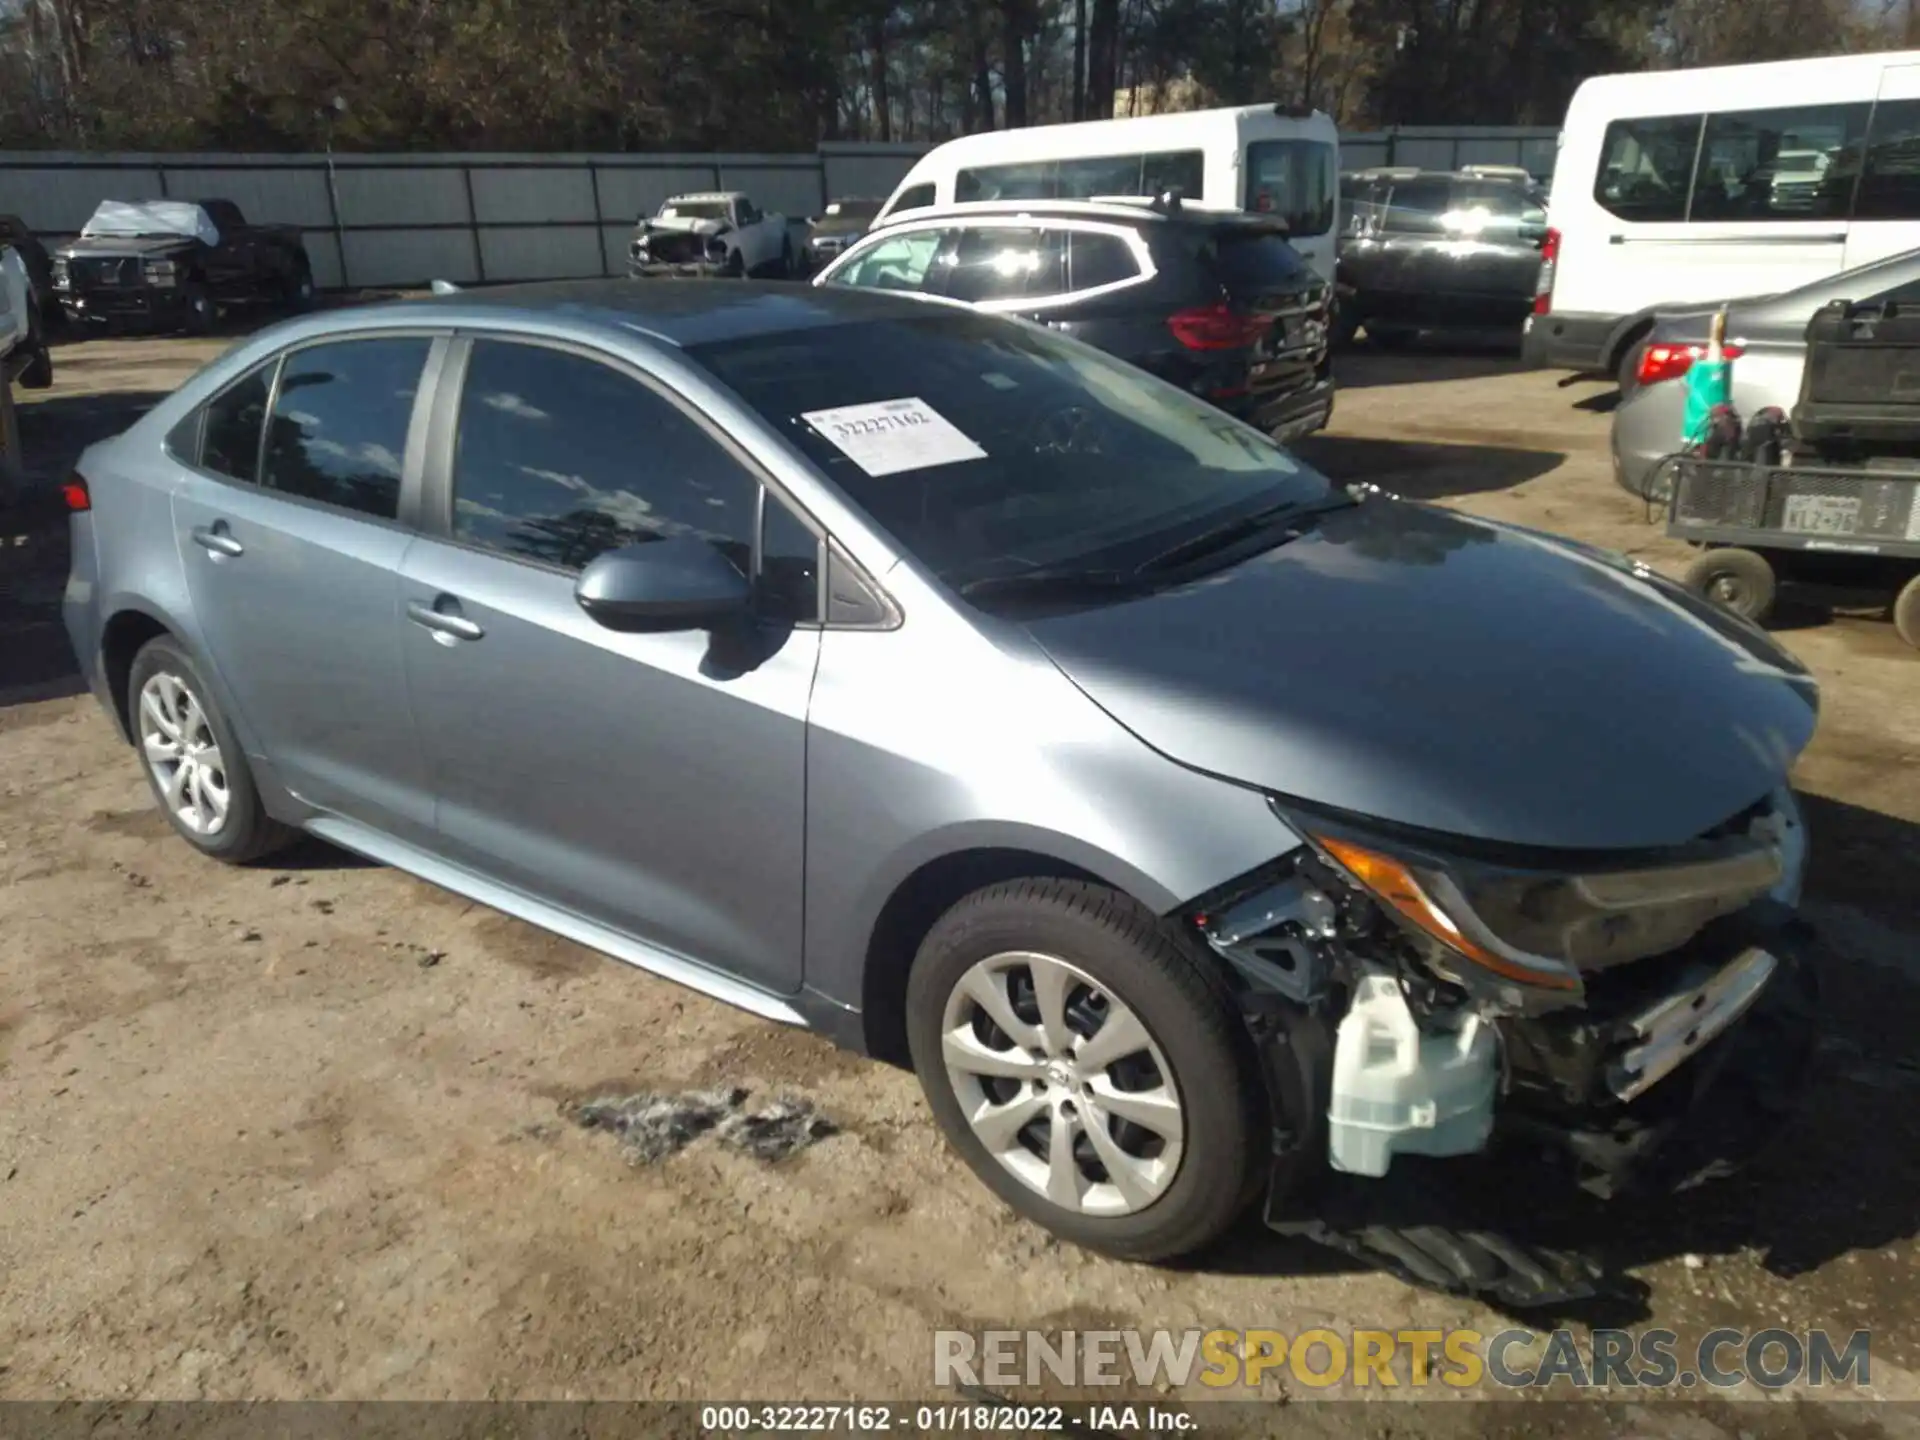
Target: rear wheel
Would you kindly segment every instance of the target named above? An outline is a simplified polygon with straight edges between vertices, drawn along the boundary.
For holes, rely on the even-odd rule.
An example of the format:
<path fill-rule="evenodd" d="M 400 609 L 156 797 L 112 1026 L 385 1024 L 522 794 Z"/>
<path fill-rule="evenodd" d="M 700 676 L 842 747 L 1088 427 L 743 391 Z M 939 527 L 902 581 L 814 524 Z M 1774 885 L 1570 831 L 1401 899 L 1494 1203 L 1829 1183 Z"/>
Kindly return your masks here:
<path fill-rule="evenodd" d="M 1096 885 L 1060 880 L 1030 880 L 991 886 L 964 899 L 937 922 L 919 949 L 907 990 L 909 1049 L 930 1107 L 950 1143 L 980 1178 L 1016 1211 L 1070 1241 L 1120 1257 L 1153 1261 L 1197 1250 L 1219 1236 L 1243 1210 L 1262 1174 L 1264 1128 L 1257 1079 L 1237 1017 L 1221 987 L 1176 945 L 1157 918 L 1126 897 Z"/>
<path fill-rule="evenodd" d="M 1777 578 L 1772 566 L 1761 554 L 1738 547 L 1707 550 L 1690 564 L 1682 581 L 1691 590 L 1712 602 L 1756 623 L 1762 622 L 1773 609 L 1777 590 Z"/>
<path fill-rule="evenodd" d="M 151 788 L 172 828 L 202 853 L 231 864 L 252 861 L 288 843 L 295 833 L 266 814 L 242 751 L 193 662 L 170 636 L 149 641 L 134 658 L 128 684 L 129 721 Z"/>
<path fill-rule="evenodd" d="M 1892 613 L 1897 632 L 1904 641 L 1916 649 L 1920 649 L 1920 575 L 1914 575 L 1899 592 L 1894 602 Z"/>

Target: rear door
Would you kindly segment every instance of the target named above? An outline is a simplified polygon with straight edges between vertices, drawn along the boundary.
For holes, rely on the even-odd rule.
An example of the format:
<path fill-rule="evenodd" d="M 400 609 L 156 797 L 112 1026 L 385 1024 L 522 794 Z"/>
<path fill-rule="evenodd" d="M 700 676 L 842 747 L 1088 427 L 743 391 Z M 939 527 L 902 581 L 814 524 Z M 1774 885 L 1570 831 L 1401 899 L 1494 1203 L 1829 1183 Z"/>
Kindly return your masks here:
<path fill-rule="evenodd" d="M 446 342 L 418 333 L 335 340 L 296 348 L 239 380 L 206 406 L 196 433 L 186 436 L 172 511 L 193 609 L 209 655 L 264 758 L 285 786 L 320 808 L 418 842 L 431 834 L 431 796 L 410 715 L 402 661 L 397 572 L 410 545 L 425 438 L 420 393 Z"/>
<path fill-rule="evenodd" d="M 1920 66 L 1908 65 L 1885 68 L 1864 148 L 1845 254 L 1845 269 L 1920 247 Z"/>
<path fill-rule="evenodd" d="M 978 225 L 959 229 L 955 245 L 941 255 L 938 266 L 940 293 L 990 312 L 1013 314 L 1038 321 L 1046 319 L 1049 303 L 1057 301 L 1068 291 L 1066 233 L 1062 228 L 1027 225 Z"/>

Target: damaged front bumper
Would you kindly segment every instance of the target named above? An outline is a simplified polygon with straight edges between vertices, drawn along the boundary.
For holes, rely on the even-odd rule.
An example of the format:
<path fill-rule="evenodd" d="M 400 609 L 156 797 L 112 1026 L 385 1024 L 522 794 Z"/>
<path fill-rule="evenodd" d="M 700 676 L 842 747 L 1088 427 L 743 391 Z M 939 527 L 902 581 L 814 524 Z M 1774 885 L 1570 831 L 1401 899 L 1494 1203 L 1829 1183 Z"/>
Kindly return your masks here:
<path fill-rule="evenodd" d="M 1700 863 L 1698 846 L 1685 850 L 1686 864 L 1568 880 L 1583 902 L 1689 906 L 1670 924 L 1649 913 L 1636 930 L 1592 925 L 1585 909 L 1568 919 L 1560 882 L 1533 893 L 1532 922 L 1561 924 L 1580 955 L 1569 990 L 1458 981 L 1474 964 L 1434 951 L 1433 909 L 1420 887 L 1434 872 L 1356 870 L 1339 858 L 1368 852 L 1310 846 L 1189 913 L 1202 938 L 1237 974 L 1246 1021 L 1260 1053 L 1274 1125 L 1266 1220 L 1275 1230 L 1328 1244 L 1413 1281 L 1457 1293 L 1485 1293 L 1517 1306 L 1593 1294 L 1598 1269 L 1579 1253 L 1528 1241 L 1543 1219 L 1630 1194 L 1673 1193 L 1741 1168 L 1787 1127 L 1805 1090 L 1817 1039 L 1816 937 L 1788 903 L 1797 899 L 1804 849 L 1790 801 L 1740 816 L 1713 839 L 1759 834 L 1784 864 Z M 1703 894 L 1695 882 L 1713 876 L 1736 887 Z"/>
<path fill-rule="evenodd" d="M 726 274 L 726 262 L 722 259 L 705 259 L 678 261 L 645 261 L 630 259 L 628 267 L 629 278 L 643 279 L 664 278 L 715 278 Z"/>

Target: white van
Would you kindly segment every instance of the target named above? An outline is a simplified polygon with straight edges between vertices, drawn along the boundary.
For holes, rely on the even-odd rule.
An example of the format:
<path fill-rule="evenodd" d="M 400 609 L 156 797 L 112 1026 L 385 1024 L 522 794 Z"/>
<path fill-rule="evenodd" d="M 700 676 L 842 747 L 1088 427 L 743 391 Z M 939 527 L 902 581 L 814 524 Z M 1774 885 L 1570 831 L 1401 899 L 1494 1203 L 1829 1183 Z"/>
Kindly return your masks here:
<path fill-rule="evenodd" d="M 903 210 L 974 201 L 1153 196 L 1177 187 L 1188 205 L 1276 214 L 1288 223 L 1292 246 L 1324 279 L 1333 279 L 1339 141 L 1333 120 L 1322 112 L 1263 105 L 1131 118 L 1028 127 L 962 137 L 940 145 L 919 160 L 889 198 L 876 225 Z"/>
<path fill-rule="evenodd" d="M 1776 293 L 1920 245 L 1920 50 L 1694 70 L 1597 77 L 1581 84 L 1570 104 L 1551 190 L 1548 239 L 1525 350 L 1532 361 L 1549 367 L 1618 373 L 1629 367 L 1656 308 Z"/>

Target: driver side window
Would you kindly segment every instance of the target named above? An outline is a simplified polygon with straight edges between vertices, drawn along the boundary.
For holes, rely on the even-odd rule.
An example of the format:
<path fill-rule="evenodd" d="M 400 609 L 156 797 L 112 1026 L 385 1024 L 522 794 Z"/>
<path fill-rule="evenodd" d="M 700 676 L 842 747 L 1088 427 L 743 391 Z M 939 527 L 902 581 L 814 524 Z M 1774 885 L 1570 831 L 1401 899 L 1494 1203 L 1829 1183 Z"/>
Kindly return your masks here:
<path fill-rule="evenodd" d="M 743 199 L 736 204 L 735 223 L 742 226 L 757 224 L 761 217 L 757 209 L 751 201 Z"/>
<path fill-rule="evenodd" d="M 926 281 L 944 232 L 937 230 L 921 230 L 883 240 L 854 261 L 833 279 L 833 283 L 868 288 L 919 291 L 928 289 Z"/>

